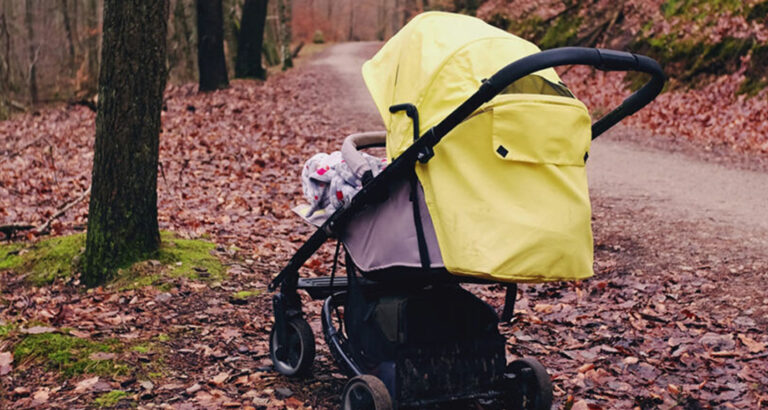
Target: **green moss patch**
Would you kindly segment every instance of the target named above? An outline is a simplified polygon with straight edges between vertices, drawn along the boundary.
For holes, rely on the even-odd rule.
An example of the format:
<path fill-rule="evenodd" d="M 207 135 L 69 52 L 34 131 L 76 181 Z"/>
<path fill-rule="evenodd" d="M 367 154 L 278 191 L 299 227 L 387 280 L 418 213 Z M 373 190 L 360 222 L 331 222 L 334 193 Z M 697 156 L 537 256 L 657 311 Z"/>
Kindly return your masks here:
<path fill-rule="evenodd" d="M 252 299 L 262 294 L 264 292 L 261 290 L 244 290 L 232 293 L 229 299 L 231 303 L 240 305 L 245 304 Z"/>
<path fill-rule="evenodd" d="M 8 324 L 0 324 L 0 339 L 6 338 L 7 337 L 14 331 L 16 327 L 14 325 Z"/>
<path fill-rule="evenodd" d="M 215 281 L 221 280 L 225 276 L 226 268 L 217 257 L 211 253 L 217 245 L 203 240 L 178 238 L 169 232 L 161 232 L 161 247 L 154 255 L 150 255 L 147 260 L 135 263 L 127 268 L 118 270 L 118 273 L 110 286 L 123 290 L 153 285 L 161 289 L 167 287 L 167 280 L 182 277 L 196 280 Z"/>
<path fill-rule="evenodd" d="M 113 390 L 103 394 L 94 400 L 93 403 L 94 406 L 100 408 L 114 407 L 122 400 L 126 399 L 130 396 L 127 392 L 119 390 Z"/>
<path fill-rule="evenodd" d="M 255 297 L 263 293 L 263 291 L 259 290 L 242 290 L 244 291 L 239 291 L 232 294 L 231 297 L 233 299 L 243 300 L 247 300 L 253 297 Z"/>
<path fill-rule="evenodd" d="M 118 270 L 111 285 L 120 289 L 136 288 L 151 285 L 162 286 L 166 279 L 182 277 L 213 281 L 220 280 L 225 276 L 226 268 L 217 257 L 211 254 L 217 245 L 203 240 L 178 238 L 169 232 L 161 232 L 161 248 L 152 255 L 148 255 L 144 260 Z M 39 286 L 49 284 L 59 278 L 68 279 L 78 272 L 80 257 L 85 247 L 85 233 L 46 239 L 32 244 L 16 243 L 0 244 L 0 270 L 12 270 L 20 274 L 27 275 L 27 282 Z"/>
<path fill-rule="evenodd" d="M 129 373 L 129 367 L 115 359 L 115 355 L 122 351 L 121 345 L 115 340 L 97 342 L 68 335 L 56 333 L 46 333 L 42 334 L 26 335 L 14 348 L 14 359 L 20 363 L 31 363 L 38 362 L 42 363 L 49 369 L 58 371 L 67 378 L 82 374 L 91 374 L 107 376 L 121 375 Z"/>
<path fill-rule="evenodd" d="M 178 277 L 182 276 L 194 279 L 201 278 L 207 278 L 221 280 L 224 276 L 225 268 L 217 258 L 210 253 L 215 249 L 216 245 L 210 242 L 199 240 L 175 238 L 171 233 L 167 232 L 161 233 L 162 243 L 158 256 L 158 260 L 162 263 L 172 265 L 170 275 L 174 277 Z"/>
<path fill-rule="evenodd" d="M 85 234 L 76 234 L 72 235 L 50 238 L 35 243 L 28 247 L 19 243 L 4 244 L 0 246 L 0 270 L 13 270 L 28 274 L 27 280 L 36 285 L 42 285 L 51 283 L 58 278 L 70 278 L 77 270 L 77 263 L 85 245 Z"/>
<path fill-rule="evenodd" d="M 679 17 L 688 20 L 699 21 L 724 12 L 728 12 L 736 14 L 741 14 L 745 12 L 743 5 L 741 0 L 669 0 L 661 5 L 661 11 L 667 19 L 674 17 Z"/>

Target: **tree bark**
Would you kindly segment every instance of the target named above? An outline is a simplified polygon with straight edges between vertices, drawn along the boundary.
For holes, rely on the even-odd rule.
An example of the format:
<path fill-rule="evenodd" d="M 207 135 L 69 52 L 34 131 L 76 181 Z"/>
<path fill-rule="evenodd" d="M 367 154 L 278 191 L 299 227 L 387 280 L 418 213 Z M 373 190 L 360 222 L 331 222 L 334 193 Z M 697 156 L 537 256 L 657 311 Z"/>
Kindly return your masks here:
<path fill-rule="evenodd" d="M 392 11 L 392 16 L 391 27 L 393 35 L 398 32 L 402 25 L 400 17 L 401 17 L 400 6 L 400 0 L 394 0 L 394 5 Z"/>
<path fill-rule="evenodd" d="M 157 186 L 158 152 L 162 99 L 167 77 L 165 62 L 169 0 L 104 0 L 103 50 L 99 86 L 99 95 L 92 181 L 92 191 L 89 208 L 88 227 L 82 279 L 86 285 L 93 286 L 106 280 L 116 268 L 127 265 L 156 251 L 160 242 L 157 218 Z"/>
<path fill-rule="evenodd" d="M 291 48 L 292 36 L 292 0 L 277 0 L 278 10 L 278 17 L 280 24 L 280 35 L 281 51 L 282 69 L 284 70 L 293 67 Z"/>
<path fill-rule="evenodd" d="M 87 76 L 85 88 L 89 93 L 96 93 L 99 79 L 99 35 L 98 0 L 90 0 L 87 7 L 87 15 L 86 19 L 87 37 L 86 43 L 87 55 Z"/>
<path fill-rule="evenodd" d="M 263 45 L 267 11 L 267 0 L 246 0 L 243 7 L 242 16 L 235 69 L 235 76 L 239 78 L 257 78 L 262 80 L 266 78 L 266 73 L 262 65 L 262 49 Z"/>
<path fill-rule="evenodd" d="M 183 78 L 189 80 L 195 80 L 195 65 L 194 60 L 195 56 L 195 52 L 193 44 L 193 38 L 194 34 L 190 20 L 194 21 L 187 10 L 186 0 L 178 0 L 174 9 L 174 17 L 175 33 L 177 37 L 179 55 L 176 62 L 179 63 L 183 61 Z"/>
<path fill-rule="evenodd" d="M 354 16 L 355 6 L 354 2 L 350 2 L 349 27 L 347 39 L 349 41 L 354 41 L 354 20 L 355 20 Z"/>
<path fill-rule="evenodd" d="M 36 105 L 39 99 L 38 95 L 37 80 L 37 68 L 38 52 L 33 25 L 33 4 L 32 0 L 25 0 L 25 23 L 27 30 L 27 36 L 29 58 L 28 75 L 28 84 L 31 104 Z"/>
<path fill-rule="evenodd" d="M 9 111 L 8 105 L 10 85 L 10 61 L 9 57 L 10 53 L 10 37 L 8 31 L 5 7 L 0 12 L 0 43 L 4 52 L 3 58 L 0 61 L 0 120 L 4 120 L 8 117 Z"/>
<path fill-rule="evenodd" d="M 72 25 L 68 8 L 67 0 L 61 0 L 61 9 L 65 31 L 67 39 L 68 50 L 69 58 L 69 68 L 73 74 L 76 70 L 76 65 L 75 47 L 75 43 Z"/>
<path fill-rule="evenodd" d="M 222 0 L 197 0 L 198 51 L 199 89 L 202 93 L 228 87 L 228 79 L 223 44 L 223 15 Z"/>

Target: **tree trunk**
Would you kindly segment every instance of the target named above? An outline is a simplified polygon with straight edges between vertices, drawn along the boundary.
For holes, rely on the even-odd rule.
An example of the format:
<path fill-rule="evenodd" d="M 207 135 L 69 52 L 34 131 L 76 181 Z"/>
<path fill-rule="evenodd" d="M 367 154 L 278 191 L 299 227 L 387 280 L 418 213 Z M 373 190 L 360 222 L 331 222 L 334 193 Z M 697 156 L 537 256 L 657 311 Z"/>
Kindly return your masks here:
<path fill-rule="evenodd" d="M 197 0 L 198 53 L 199 85 L 199 91 L 205 92 L 228 87 L 228 79 L 223 44 L 223 15 L 222 0 Z"/>
<path fill-rule="evenodd" d="M 400 0 L 394 0 L 394 5 L 392 11 L 392 22 L 391 20 L 392 27 L 391 27 L 393 35 L 398 32 L 401 27 L 401 21 Z"/>
<path fill-rule="evenodd" d="M 347 39 L 349 41 L 354 41 L 354 16 L 355 6 L 354 2 L 350 2 L 350 6 L 349 25 L 349 29 Z"/>
<path fill-rule="evenodd" d="M 267 0 L 246 0 L 243 7 L 242 16 L 235 69 L 235 76 L 239 78 L 257 78 L 262 80 L 266 78 L 266 73 L 262 65 L 262 51 L 267 11 Z"/>
<path fill-rule="evenodd" d="M 178 36 L 180 57 L 179 60 L 184 59 L 184 79 L 195 79 L 195 66 L 194 61 L 195 53 L 193 45 L 193 26 L 190 22 L 191 17 L 187 11 L 186 0 L 178 0 L 174 12 L 174 22 L 176 26 L 176 33 Z"/>
<path fill-rule="evenodd" d="M 10 69 L 9 58 L 9 47 L 8 43 L 10 40 L 8 34 L 6 16 L 4 7 L 0 12 L 0 45 L 2 45 L 5 53 L 0 61 L 0 121 L 5 120 L 8 116 L 8 104 L 10 84 L 10 77 L 9 73 Z"/>
<path fill-rule="evenodd" d="M 99 86 L 99 94 L 91 194 L 86 245 L 83 268 L 83 283 L 92 286 L 105 281 L 116 268 L 127 265 L 156 251 L 160 242 L 157 218 L 157 186 L 158 152 L 162 99 L 167 77 L 165 62 L 169 0 L 104 0 L 103 50 Z"/>
<path fill-rule="evenodd" d="M 86 21 L 87 35 L 86 47 L 87 51 L 87 67 L 86 90 L 90 93 L 96 93 L 99 79 L 99 33 L 98 0 L 90 0 L 87 7 L 87 17 Z"/>
<path fill-rule="evenodd" d="M 283 70 L 293 67 L 291 47 L 292 37 L 292 0 L 277 0 L 280 29 L 281 57 Z"/>
<path fill-rule="evenodd" d="M 223 0 L 223 8 L 224 12 L 223 17 L 224 38 L 225 50 L 226 66 L 230 68 L 235 67 L 239 40 L 240 36 L 240 27 L 237 14 L 239 0 Z"/>
<path fill-rule="evenodd" d="M 67 0 L 61 0 L 61 9 L 65 31 L 67 39 L 68 52 L 69 60 L 68 62 L 69 68 L 73 74 L 76 70 L 75 53 L 75 43 L 72 25 L 68 8 Z"/>
<path fill-rule="evenodd" d="M 25 0 L 25 23 L 27 30 L 27 36 L 29 58 L 28 75 L 28 84 L 31 104 L 36 105 L 39 99 L 38 95 L 37 80 L 37 72 L 38 48 L 35 39 L 35 35 L 33 25 L 33 4 L 32 0 Z"/>

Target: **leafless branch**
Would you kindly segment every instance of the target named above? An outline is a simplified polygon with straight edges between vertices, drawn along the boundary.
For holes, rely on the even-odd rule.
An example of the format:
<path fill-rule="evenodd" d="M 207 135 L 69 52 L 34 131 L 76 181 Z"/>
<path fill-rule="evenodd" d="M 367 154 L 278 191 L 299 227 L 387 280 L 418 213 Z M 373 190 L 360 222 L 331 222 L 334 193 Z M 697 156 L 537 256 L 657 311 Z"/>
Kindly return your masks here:
<path fill-rule="evenodd" d="M 87 197 L 91 191 L 91 186 L 89 186 L 80 196 L 61 207 L 60 210 L 55 213 L 45 222 L 41 225 L 34 230 L 38 233 L 41 233 L 47 231 L 54 220 L 62 216 L 70 209 Z"/>

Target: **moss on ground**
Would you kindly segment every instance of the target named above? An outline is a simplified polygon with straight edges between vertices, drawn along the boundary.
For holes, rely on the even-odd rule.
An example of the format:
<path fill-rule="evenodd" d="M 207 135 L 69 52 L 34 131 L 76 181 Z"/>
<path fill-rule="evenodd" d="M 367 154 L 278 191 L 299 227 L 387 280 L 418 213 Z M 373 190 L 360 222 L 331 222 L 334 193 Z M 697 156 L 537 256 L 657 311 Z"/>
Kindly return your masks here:
<path fill-rule="evenodd" d="M 0 340 L 5 338 L 11 334 L 16 328 L 17 327 L 11 324 L 0 324 Z"/>
<path fill-rule="evenodd" d="M 687 20 L 698 21 L 702 20 L 719 13 L 728 12 L 735 14 L 743 14 L 749 11 L 744 8 L 742 0 L 668 0 L 661 5 L 661 11 L 667 19 L 674 17 L 682 18 Z"/>
<path fill-rule="evenodd" d="M 172 233 L 166 232 L 161 233 L 162 243 L 158 256 L 158 260 L 162 263 L 166 264 L 173 265 L 170 275 L 174 277 L 185 277 L 195 279 L 202 277 L 213 279 L 223 279 L 225 272 L 225 268 L 216 256 L 214 256 L 210 253 L 215 249 L 216 245 L 210 242 L 199 240 L 175 238 Z"/>
<path fill-rule="evenodd" d="M 113 358 L 103 359 L 94 356 L 98 353 L 111 353 L 116 355 L 122 351 L 122 347 L 118 341 L 112 340 L 98 342 L 58 333 L 45 333 L 41 334 L 26 335 L 14 348 L 14 360 L 19 363 L 32 362 L 42 362 L 48 369 L 59 371 L 66 379 L 81 374 L 91 374 L 109 376 L 128 374 L 130 369 L 128 365 Z"/>
<path fill-rule="evenodd" d="M 178 238 L 169 232 L 161 232 L 161 245 L 159 250 L 146 261 L 138 262 L 127 268 L 119 270 L 117 275 L 110 286 L 123 290 L 152 285 L 163 289 L 168 287 L 166 280 L 183 277 L 195 280 L 218 281 L 225 276 L 226 268 L 217 257 L 211 254 L 217 245 L 203 240 Z"/>
<path fill-rule="evenodd" d="M 126 399 L 130 396 L 127 392 L 119 390 L 112 390 L 112 391 L 105 393 L 101 395 L 93 401 L 93 405 L 98 408 L 103 408 L 114 407 L 122 400 Z"/>
<path fill-rule="evenodd" d="M 231 295 L 231 299 L 241 301 L 246 301 L 263 293 L 263 291 L 261 290 L 242 290 L 244 291 L 239 291 L 234 293 Z"/>
<path fill-rule="evenodd" d="M 548 49 L 566 46 L 576 40 L 582 21 L 583 20 L 576 15 L 564 14 L 549 25 L 541 38 L 539 45 L 541 49 Z"/>
<path fill-rule="evenodd" d="M 35 243 L 28 247 L 20 243 L 13 243 L 0 245 L 0 270 L 14 270 L 28 274 L 27 280 L 34 285 L 43 285 L 51 283 L 58 278 L 70 278 L 77 270 L 77 263 L 85 245 L 85 233 L 84 233 L 46 239 Z"/>
<path fill-rule="evenodd" d="M 136 288 L 151 285 L 163 286 L 167 279 L 181 277 L 214 281 L 223 279 L 226 269 L 217 257 L 211 254 L 217 245 L 203 240 L 187 239 L 178 238 L 170 232 L 161 232 L 161 248 L 153 254 L 147 256 L 145 260 L 117 270 L 117 275 L 113 278 L 111 286 L 120 289 Z M 58 278 L 70 278 L 78 271 L 79 261 L 85 246 L 85 233 L 46 239 L 33 244 L 11 243 L 0 245 L 0 270 L 13 270 L 20 274 L 26 274 L 28 283 L 40 286 L 51 283 Z"/>

